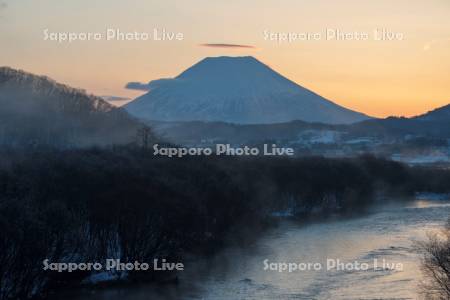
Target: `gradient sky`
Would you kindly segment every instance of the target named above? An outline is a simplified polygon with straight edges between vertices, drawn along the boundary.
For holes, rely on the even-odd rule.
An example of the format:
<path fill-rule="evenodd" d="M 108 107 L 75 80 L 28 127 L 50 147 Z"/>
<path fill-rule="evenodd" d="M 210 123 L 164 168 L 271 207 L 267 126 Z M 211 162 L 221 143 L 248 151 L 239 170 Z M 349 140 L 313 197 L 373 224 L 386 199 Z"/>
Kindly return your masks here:
<path fill-rule="evenodd" d="M 252 55 L 290 79 L 341 105 L 378 117 L 393 115 L 411 116 L 450 103 L 450 0 L 444 0 L 370 0 L 316 1 L 296 0 L 230 0 L 226 1 L 212 0 L 131 0 L 123 1 L 101 0 L 0 0 L 0 64 L 22 69 L 34 73 L 47 75 L 58 81 L 82 88 L 96 94 L 134 97 L 142 92 L 123 89 L 128 81 L 146 82 L 163 77 L 174 77 L 193 64 L 207 56 L 229 55 L 233 56 Z M 54 32 L 104 32 L 106 28 L 117 28 L 123 31 L 136 31 L 151 32 L 155 28 L 184 33 L 184 41 L 82 41 L 67 43 L 44 41 L 44 29 Z M 403 34 L 403 41 L 338 41 L 332 40 L 284 42 L 264 40 L 264 29 L 273 32 L 324 32 L 327 28 L 350 32 L 372 32 L 376 27 Z M 246 45 L 255 47 L 208 47 L 200 45 L 213 43 Z"/>

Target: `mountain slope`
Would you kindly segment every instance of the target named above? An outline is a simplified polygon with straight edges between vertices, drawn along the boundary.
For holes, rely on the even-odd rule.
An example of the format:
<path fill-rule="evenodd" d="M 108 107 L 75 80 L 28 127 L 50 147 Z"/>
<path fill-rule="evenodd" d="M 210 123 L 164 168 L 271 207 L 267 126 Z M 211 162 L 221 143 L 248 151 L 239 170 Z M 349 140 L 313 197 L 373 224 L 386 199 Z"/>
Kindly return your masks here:
<path fill-rule="evenodd" d="M 32 145 L 39 144 L 65 146 L 80 145 L 95 145 L 130 142 L 141 124 L 135 120 L 122 109 L 118 109 L 98 97 L 87 94 L 83 91 L 60 84 L 44 76 L 38 76 L 8 67 L 0 67 L 0 145 Z"/>
<path fill-rule="evenodd" d="M 148 122 L 156 132 L 164 136 L 169 140 L 175 143 L 194 145 L 199 145 L 216 142 L 238 144 L 259 143 L 272 140 L 281 140 L 288 143 L 298 141 L 300 136 L 313 134 L 330 133 L 340 135 L 345 140 L 371 139 L 390 144 L 418 139 L 443 140 L 450 140 L 450 104 L 420 116 L 411 118 L 397 117 L 390 117 L 383 119 L 373 119 L 351 124 L 336 124 L 310 123 L 299 121 L 293 121 L 281 123 L 265 124 L 235 124 L 220 122 L 205 122 L 201 121 L 179 122 Z"/>
<path fill-rule="evenodd" d="M 335 124 L 345 124 L 364 120 L 369 118 L 364 115 L 339 106 L 307 89 L 300 86 L 277 73 L 253 57 L 215 57 L 206 58 L 172 79 L 163 79 L 150 82 L 150 91 L 125 106 L 130 113 L 142 119 L 164 121 L 219 121 L 244 124 L 275 123 L 297 120 Z"/>
<path fill-rule="evenodd" d="M 417 116 L 415 119 L 426 121 L 445 122 L 450 122 L 450 104 L 447 105 L 436 109 L 435 109 L 426 113 L 422 115 Z"/>

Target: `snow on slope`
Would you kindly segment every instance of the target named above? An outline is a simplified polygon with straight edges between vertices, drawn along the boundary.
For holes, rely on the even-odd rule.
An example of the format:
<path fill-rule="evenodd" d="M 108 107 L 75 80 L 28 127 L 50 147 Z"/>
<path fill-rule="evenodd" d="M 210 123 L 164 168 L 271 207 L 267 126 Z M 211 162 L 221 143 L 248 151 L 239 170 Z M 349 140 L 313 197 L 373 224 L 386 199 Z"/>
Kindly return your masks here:
<path fill-rule="evenodd" d="M 297 120 L 335 124 L 351 123 L 367 119 L 366 115 L 341 107 L 309 90 L 302 87 L 284 77 L 252 57 L 211 57 L 202 60 L 173 79 L 160 79 L 150 83 L 150 91 L 125 106 L 130 113 L 142 119 L 164 121 L 219 121 L 244 124 L 275 123 Z"/>

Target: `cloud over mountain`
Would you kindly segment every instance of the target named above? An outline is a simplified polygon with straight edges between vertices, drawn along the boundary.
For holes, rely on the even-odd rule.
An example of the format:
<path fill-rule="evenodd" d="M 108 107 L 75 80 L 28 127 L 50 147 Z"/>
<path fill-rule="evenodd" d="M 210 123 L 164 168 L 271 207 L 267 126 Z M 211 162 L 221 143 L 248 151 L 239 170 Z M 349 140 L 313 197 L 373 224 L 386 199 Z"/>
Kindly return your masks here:
<path fill-rule="evenodd" d="M 149 83 L 133 82 L 128 82 L 125 86 L 126 89 L 137 90 L 148 91 L 150 90 L 149 85 Z"/>
<path fill-rule="evenodd" d="M 125 88 L 127 89 L 136 90 L 149 91 L 158 87 L 164 84 L 166 84 L 170 82 L 176 81 L 176 79 L 170 78 L 161 78 L 163 79 L 159 79 L 151 81 L 147 83 L 135 82 L 130 82 L 126 84 Z"/>
<path fill-rule="evenodd" d="M 101 95 L 103 96 L 99 96 L 104 100 L 109 102 L 120 101 L 125 101 L 130 100 L 129 98 L 120 96 L 108 95 Z"/>

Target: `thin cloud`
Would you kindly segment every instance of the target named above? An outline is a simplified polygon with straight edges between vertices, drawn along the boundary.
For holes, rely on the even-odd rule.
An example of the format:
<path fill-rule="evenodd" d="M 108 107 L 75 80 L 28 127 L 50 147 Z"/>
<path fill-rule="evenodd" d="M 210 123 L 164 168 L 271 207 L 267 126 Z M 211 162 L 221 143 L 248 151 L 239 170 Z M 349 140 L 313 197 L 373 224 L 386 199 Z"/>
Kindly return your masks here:
<path fill-rule="evenodd" d="M 125 87 L 126 89 L 137 90 L 148 91 L 150 90 L 149 83 L 133 82 L 128 82 Z"/>
<path fill-rule="evenodd" d="M 170 84 L 177 81 L 176 79 L 170 78 L 163 78 L 155 80 L 154 80 L 147 83 L 135 82 L 128 82 L 125 87 L 127 89 L 135 90 L 148 91 L 152 89 L 154 89 L 162 85 Z"/>
<path fill-rule="evenodd" d="M 130 98 L 119 96 L 108 95 L 99 96 L 102 98 L 106 101 L 112 102 L 117 101 L 124 101 L 131 100 Z"/>
<path fill-rule="evenodd" d="M 235 44 L 217 43 L 203 43 L 205 44 L 200 44 L 198 45 L 202 47 L 217 48 L 225 48 L 230 49 L 228 48 L 245 49 L 256 49 L 256 47 L 251 45 Z"/>

